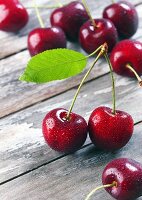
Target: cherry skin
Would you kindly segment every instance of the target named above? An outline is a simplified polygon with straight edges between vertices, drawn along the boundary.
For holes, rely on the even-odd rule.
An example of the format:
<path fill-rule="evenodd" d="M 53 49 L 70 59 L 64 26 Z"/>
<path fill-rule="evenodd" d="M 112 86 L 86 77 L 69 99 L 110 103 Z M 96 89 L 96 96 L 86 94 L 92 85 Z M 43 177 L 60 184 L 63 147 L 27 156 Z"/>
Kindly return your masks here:
<path fill-rule="evenodd" d="M 112 22 L 106 19 L 95 19 L 95 22 L 97 27 L 95 29 L 94 26 L 93 27 L 92 23 L 90 20 L 83 24 L 80 29 L 79 36 L 80 43 L 82 47 L 86 52 L 90 54 L 91 53 L 95 51 L 99 46 L 106 42 L 108 46 L 108 51 L 110 52 L 115 45 L 118 39 L 118 37 L 116 29 Z"/>
<path fill-rule="evenodd" d="M 84 143 L 86 139 L 87 135 L 87 124 L 84 118 L 79 115 L 72 113 L 70 114 L 70 118 L 67 120 L 66 118 L 68 110 L 62 108 L 58 108 L 49 112 L 45 117 L 43 121 L 42 128 L 43 133 L 45 140 L 51 148 L 57 151 L 65 153 L 68 153 L 77 151 Z"/>
<path fill-rule="evenodd" d="M 111 151 L 117 150 L 121 148 L 127 144 L 131 137 L 133 132 L 133 129 L 134 125 L 132 117 L 127 113 L 122 111 L 116 110 L 116 115 L 112 114 L 112 109 L 105 107 L 101 106 L 94 110 L 90 116 L 88 125 L 89 133 L 90 138 L 96 147 L 99 149 Z"/>
<path fill-rule="evenodd" d="M 135 77 L 133 73 L 133 72 L 126 67 L 127 64 L 130 64 L 136 71 L 139 75 L 142 75 L 142 43 L 137 41 L 126 39 L 128 40 L 124 40 L 118 43 L 117 44 L 114 48 L 110 55 L 110 60 L 114 71 L 118 74 L 125 76 L 131 77 Z"/>
<path fill-rule="evenodd" d="M 42 52 L 46 50 L 60 48 L 66 48 L 66 37 L 62 29 L 58 27 L 52 27 L 50 28 L 39 28 L 35 29 L 29 33 L 28 38 L 28 48 L 31 56 L 33 56 Z"/>
<path fill-rule="evenodd" d="M 119 158 L 110 162 L 105 168 L 102 175 L 102 179 L 103 185 L 108 184 L 112 184 L 110 183 L 116 182 L 116 186 L 113 187 L 105 188 L 108 193 L 113 197 L 118 200 L 132 200 L 136 199 L 141 196 L 142 196 L 142 165 L 139 163 L 131 159 L 125 158 Z"/>
<path fill-rule="evenodd" d="M 79 30 L 83 23 L 87 21 L 89 18 L 89 17 L 82 3 L 81 3 L 77 1 L 74 1 L 65 6 L 57 9 L 52 12 L 50 19 L 52 27 L 53 26 L 58 26 L 63 29 L 66 34 L 66 35 L 70 40 L 74 41 L 78 40 L 78 36 Z"/>
<path fill-rule="evenodd" d="M 21 4 L 18 0 L 0 0 L 0 30 L 8 32 L 17 32 L 21 29 L 27 24 L 28 20 L 29 19 L 28 14 L 26 10 Z"/>
<path fill-rule="evenodd" d="M 105 8 L 103 12 L 103 17 L 112 21 L 117 29 L 118 33 L 121 38 L 128 38 L 134 35 L 136 32 L 138 28 L 138 15 L 136 10 L 134 6 L 129 2 L 123 1 L 121 1 L 117 3 L 114 3 Z"/>

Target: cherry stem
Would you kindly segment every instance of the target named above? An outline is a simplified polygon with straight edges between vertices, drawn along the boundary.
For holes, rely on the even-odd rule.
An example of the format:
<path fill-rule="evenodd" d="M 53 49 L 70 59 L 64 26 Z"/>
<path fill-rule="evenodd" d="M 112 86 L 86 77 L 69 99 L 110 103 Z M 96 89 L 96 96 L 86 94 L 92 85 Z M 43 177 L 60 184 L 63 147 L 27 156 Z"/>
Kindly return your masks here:
<path fill-rule="evenodd" d="M 112 82 L 112 97 L 113 107 L 112 112 L 115 116 L 116 112 L 116 99 L 115 84 L 115 79 L 113 73 L 113 69 L 109 58 L 107 52 L 105 52 L 104 56 L 108 64 L 110 69 L 110 73 Z"/>
<path fill-rule="evenodd" d="M 142 5 L 142 2 L 138 2 L 140 3 L 134 4 L 135 7 Z"/>
<path fill-rule="evenodd" d="M 138 74 L 130 64 L 127 64 L 126 67 L 132 71 L 136 77 L 140 85 L 141 87 L 142 85 L 142 80 L 140 76 Z"/>
<path fill-rule="evenodd" d="M 104 44 L 100 46 L 95 52 L 99 51 L 100 50 L 99 54 L 98 55 L 93 63 L 83 78 L 78 88 L 72 101 L 71 105 L 67 114 L 66 118 L 68 121 L 70 117 L 70 113 L 71 113 L 76 100 L 78 95 L 80 91 L 82 86 L 89 75 L 94 66 L 101 56 L 105 53 L 106 49 L 106 44 Z"/>
<path fill-rule="evenodd" d="M 115 0 L 112 0 L 113 5 L 115 2 Z"/>
<path fill-rule="evenodd" d="M 85 199 L 85 200 L 89 200 L 92 195 L 98 190 L 105 188 L 114 187 L 114 186 L 117 187 L 117 182 L 114 181 L 112 184 L 103 185 L 98 187 L 94 189 L 89 193 Z"/>
<path fill-rule="evenodd" d="M 44 28 L 45 27 L 42 19 L 39 12 L 36 2 L 36 0 L 33 0 L 34 6 L 37 16 L 38 19 L 40 24 L 41 28 Z"/>
<path fill-rule="evenodd" d="M 100 50 L 102 49 L 103 45 L 101 45 L 101 46 L 97 48 L 94 52 L 86 56 L 86 58 L 92 57 L 94 55 Z"/>
<path fill-rule="evenodd" d="M 95 21 L 92 17 L 87 4 L 85 0 L 82 0 L 82 2 L 88 14 L 93 26 L 95 27 L 93 28 L 97 28 L 97 25 Z"/>

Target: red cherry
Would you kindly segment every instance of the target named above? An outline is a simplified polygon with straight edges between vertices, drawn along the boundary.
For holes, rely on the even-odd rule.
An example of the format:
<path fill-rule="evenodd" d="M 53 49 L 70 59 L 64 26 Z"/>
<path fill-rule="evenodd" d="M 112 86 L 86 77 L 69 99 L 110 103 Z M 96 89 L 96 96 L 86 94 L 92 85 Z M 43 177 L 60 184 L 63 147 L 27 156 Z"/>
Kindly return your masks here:
<path fill-rule="evenodd" d="M 108 46 L 108 51 L 110 52 L 116 43 L 118 38 L 116 29 L 112 22 L 106 19 L 95 19 L 95 23 L 97 27 L 95 29 L 94 26 L 93 27 L 92 23 L 90 20 L 83 24 L 80 29 L 79 37 L 80 43 L 82 47 L 86 52 L 90 54 L 91 53 L 95 51 L 99 46 L 106 42 Z"/>
<path fill-rule="evenodd" d="M 134 73 L 129 69 L 126 67 L 129 63 L 135 70 L 139 75 L 142 75 L 142 43 L 137 41 L 129 40 L 123 40 L 116 45 L 111 53 L 110 58 L 111 63 L 114 71 L 118 74 L 125 76 L 134 77 Z"/>
<path fill-rule="evenodd" d="M 73 152 L 77 151 L 84 143 L 86 139 L 87 135 L 87 124 L 84 118 L 74 113 L 70 113 L 70 118 L 67 120 L 66 118 L 68 110 L 62 108 L 58 108 L 51 111 L 46 115 L 43 121 L 42 128 L 43 134 L 46 141 L 51 148 L 57 151 L 66 153 Z"/>
<path fill-rule="evenodd" d="M 39 28 L 35 29 L 29 33 L 28 38 L 28 48 L 31 56 L 33 56 L 46 50 L 60 48 L 66 48 L 66 37 L 62 29 L 58 27 L 53 27 L 49 28 Z"/>
<path fill-rule="evenodd" d="M 64 14 L 65 6 L 61 7 L 56 9 L 51 13 L 50 20 L 52 26 L 56 26 L 62 28 L 64 31 L 64 22 L 63 24 L 64 20 L 63 17 L 64 19 Z"/>
<path fill-rule="evenodd" d="M 112 184 L 110 183 L 116 182 L 116 186 L 112 187 L 105 188 L 108 193 L 113 197 L 118 200 L 132 200 L 136 199 L 141 196 L 142 196 L 142 168 L 141 164 L 131 159 L 125 158 L 121 158 L 113 160 L 109 163 L 108 164 L 105 168 L 102 175 L 102 179 L 103 185 Z"/>
<path fill-rule="evenodd" d="M 128 38 L 135 34 L 136 30 L 137 32 L 138 24 L 138 15 L 136 10 L 134 6 L 129 2 L 123 1 L 121 1 L 117 3 L 114 3 L 105 8 L 103 12 L 103 17 L 112 21 L 117 29 L 119 36 L 123 38 Z"/>
<path fill-rule="evenodd" d="M 77 1 L 74 1 L 61 8 L 56 9 L 51 15 L 50 19 L 52 26 L 58 26 L 63 29 L 67 36 L 70 40 L 78 40 L 78 36 L 79 30 L 83 23 L 87 21 L 89 18 L 89 17 L 82 3 L 81 3 Z"/>
<path fill-rule="evenodd" d="M 16 32 L 23 28 L 27 23 L 29 18 L 26 10 L 21 4 L 18 0 L 0 0 L 0 30 L 10 32 Z"/>
<path fill-rule="evenodd" d="M 131 137 L 133 132 L 133 129 L 134 125 L 132 117 L 127 113 L 122 111 L 116 110 L 116 114 L 112 114 L 112 109 L 111 109 L 107 107 L 99 107 L 93 111 L 89 119 L 89 121 L 88 125 L 90 138 L 97 148 L 111 151 L 120 149 L 121 148 L 127 144 Z"/>

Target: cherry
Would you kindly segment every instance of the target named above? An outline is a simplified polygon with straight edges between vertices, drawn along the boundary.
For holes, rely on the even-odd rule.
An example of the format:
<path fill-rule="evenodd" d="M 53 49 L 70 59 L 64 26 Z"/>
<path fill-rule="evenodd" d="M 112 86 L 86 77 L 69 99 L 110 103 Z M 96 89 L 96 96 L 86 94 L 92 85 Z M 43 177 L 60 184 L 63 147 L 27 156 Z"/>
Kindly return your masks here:
<path fill-rule="evenodd" d="M 112 113 L 112 109 L 111 109 L 107 107 L 99 107 L 93 111 L 89 119 L 88 127 L 89 129 L 90 138 L 97 148 L 102 149 L 108 150 L 110 151 L 117 150 L 125 146 L 130 139 L 132 135 L 133 131 L 133 126 L 134 126 L 132 117 L 127 113 L 122 111 L 116 110 L 116 113 L 114 114 Z"/>
<path fill-rule="evenodd" d="M 117 150 L 125 146 L 132 136 L 134 124 L 132 117 L 127 113 L 123 111 L 116 110 L 116 103 L 115 86 L 115 82 L 112 70 L 112 66 L 108 56 L 106 52 L 104 55 L 106 60 L 108 63 L 110 70 L 111 77 L 112 81 L 112 93 L 113 109 L 111 109 L 107 107 L 102 106 L 95 109 L 90 116 L 88 124 L 88 126 L 90 138 L 97 148 L 112 151 Z"/>
<path fill-rule="evenodd" d="M 50 17 L 51 25 L 56 26 L 62 28 L 65 32 L 64 27 L 64 14 L 65 6 L 61 7 L 60 7 L 56 9 L 52 12 Z"/>
<path fill-rule="evenodd" d="M 118 200 L 134 200 L 141 196 L 142 196 L 142 165 L 134 160 L 127 158 L 118 158 L 108 163 L 104 170 L 102 174 L 102 181 L 103 185 L 98 187 L 94 189 L 89 193 L 85 199 L 85 200 L 89 200 L 92 195 L 98 190 L 103 188 L 114 198 Z"/>
<path fill-rule="evenodd" d="M 46 50 L 54 49 L 59 48 L 66 48 L 66 38 L 65 34 L 61 28 L 57 27 L 54 26 L 54 27 L 45 28 L 45 26 L 41 16 L 40 15 L 40 11 L 39 13 L 38 7 L 35 0 L 34 1 L 34 6 L 38 20 L 40 24 L 41 28 L 37 28 L 31 31 L 28 36 L 28 48 L 31 56 L 33 56 L 42 52 Z"/>
<path fill-rule="evenodd" d="M 137 30 L 138 26 L 138 16 L 137 12 L 135 8 L 130 2 L 124 1 L 120 1 L 116 3 L 114 3 L 105 8 L 103 12 L 103 17 L 112 21 L 117 29 L 118 33 L 121 38 L 128 38 L 134 35 Z"/>
<path fill-rule="evenodd" d="M 68 110 L 62 108 L 58 108 L 49 112 L 45 117 L 43 121 L 42 128 L 44 137 L 49 146 L 53 149 L 60 152 L 68 153 L 77 151 L 84 143 L 86 139 L 87 135 L 87 124 L 84 118 L 74 113 L 70 113 L 69 119 L 67 119 Z"/>
<path fill-rule="evenodd" d="M 80 43 L 82 47 L 87 53 L 91 53 L 101 45 L 102 43 L 106 42 L 108 45 L 108 51 L 110 52 L 115 45 L 117 41 L 118 38 L 116 29 L 112 22 L 106 19 L 96 19 L 95 22 L 96 27 L 94 27 L 91 20 L 88 21 L 82 25 L 80 29 L 79 36 Z"/>
<path fill-rule="evenodd" d="M 64 6 L 53 11 L 53 12 L 51 15 L 50 19 L 52 26 L 58 26 L 63 29 L 67 36 L 70 40 L 78 40 L 78 36 L 79 30 L 83 23 L 87 21 L 89 18 L 89 17 L 82 3 L 81 3 L 77 1 L 74 1 Z"/>
<path fill-rule="evenodd" d="M 18 0 L 0 0 L 0 30 L 8 32 L 16 32 L 23 28 L 27 23 L 29 18 L 26 10 Z"/>
<path fill-rule="evenodd" d="M 112 52 L 111 51 L 110 59 L 113 69 L 116 73 L 121 75 L 130 77 L 134 77 L 134 73 L 128 68 L 128 64 L 132 66 L 134 70 L 139 74 L 137 75 L 142 75 L 142 43 L 137 41 L 131 40 L 124 40 L 120 42 L 114 47 L 114 48 Z"/>
<path fill-rule="evenodd" d="M 66 48 L 66 37 L 62 29 L 58 27 L 51 27 L 49 28 L 37 28 L 31 31 L 28 36 L 28 48 L 31 56 L 33 56 L 46 50 L 58 48 Z"/>
<path fill-rule="evenodd" d="M 116 186 L 105 188 L 108 193 L 113 197 L 118 200 L 132 200 L 136 199 L 141 196 L 142 196 L 142 168 L 141 164 L 131 159 L 125 158 L 119 158 L 110 162 L 105 168 L 102 175 L 102 181 L 104 185 L 116 182 Z"/>

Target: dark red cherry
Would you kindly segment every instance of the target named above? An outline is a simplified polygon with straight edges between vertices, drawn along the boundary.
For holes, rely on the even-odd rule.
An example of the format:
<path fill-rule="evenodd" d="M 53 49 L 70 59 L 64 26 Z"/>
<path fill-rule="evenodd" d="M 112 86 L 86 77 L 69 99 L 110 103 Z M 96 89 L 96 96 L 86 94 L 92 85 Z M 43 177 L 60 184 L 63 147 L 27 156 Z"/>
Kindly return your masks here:
<path fill-rule="evenodd" d="M 46 50 L 60 48 L 66 48 L 66 37 L 62 29 L 58 27 L 52 27 L 50 28 L 39 28 L 35 29 L 29 33 L 28 38 L 28 48 L 31 56 L 33 56 L 42 52 Z"/>
<path fill-rule="evenodd" d="M 64 22 L 63 24 L 64 20 L 63 18 L 64 14 L 65 6 L 61 7 L 56 9 L 52 12 L 50 17 L 51 25 L 59 27 L 63 29 L 64 31 Z"/>
<path fill-rule="evenodd" d="M 66 119 L 67 113 L 68 111 L 62 108 L 58 108 L 51 111 L 46 115 L 43 121 L 42 128 L 43 133 L 45 140 L 51 148 L 57 151 L 66 153 L 73 152 L 77 151 L 84 143 L 86 139 L 87 135 L 87 124 L 84 118 L 79 115 L 72 113 L 71 112 L 70 117 L 68 120 Z"/>
<path fill-rule="evenodd" d="M 107 107 L 97 107 L 92 113 L 89 119 L 88 127 L 89 129 L 89 134 L 92 141 L 97 148 L 110 151 L 118 150 L 127 144 L 131 137 L 133 132 L 134 125 L 132 117 L 127 113 L 122 111 L 116 110 L 116 114 L 112 114 L 112 109 L 111 109 Z"/>
<path fill-rule="evenodd" d="M 137 12 L 135 8 L 130 2 L 124 1 L 120 1 L 116 3 L 114 3 L 105 8 L 103 12 L 103 17 L 112 21 L 117 29 L 118 33 L 121 38 L 128 38 L 132 36 L 136 33 L 138 26 L 138 16 Z"/>
<path fill-rule="evenodd" d="M 102 179 L 103 185 L 110 184 L 114 182 L 116 182 L 116 186 L 105 188 L 108 193 L 113 197 L 118 200 L 134 200 L 141 196 L 142 196 L 142 165 L 139 163 L 131 159 L 125 158 L 119 158 L 110 162 L 105 168 L 102 175 Z"/>
<path fill-rule="evenodd" d="M 110 58 L 111 63 L 114 71 L 118 74 L 125 76 L 134 77 L 134 76 L 133 72 L 129 70 L 126 66 L 128 64 L 130 64 L 136 71 L 139 75 L 142 75 L 142 43 L 137 41 L 131 40 L 123 40 L 116 45 L 111 53 Z"/>
<path fill-rule="evenodd" d="M 112 22 L 106 19 L 95 19 L 95 22 L 97 27 L 95 29 L 94 26 L 93 27 L 92 23 L 90 20 L 83 24 L 80 29 L 79 37 L 80 43 L 82 47 L 86 52 L 90 54 L 91 53 L 96 50 L 99 46 L 106 42 L 108 46 L 108 51 L 110 52 L 115 45 L 118 39 L 117 32 L 115 27 Z"/>
<path fill-rule="evenodd" d="M 23 28 L 27 23 L 29 18 L 26 10 L 21 3 L 17 0 L 0 0 L 0 30 L 10 32 L 16 32 Z"/>
<path fill-rule="evenodd" d="M 50 19 L 52 26 L 58 26 L 63 29 L 67 36 L 70 40 L 78 40 L 78 36 L 79 30 L 83 23 L 87 21 L 89 18 L 89 17 L 82 3 L 81 3 L 77 1 L 74 1 L 61 8 L 59 8 L 53 11 L 53 12 L 51 15 Z"/>

